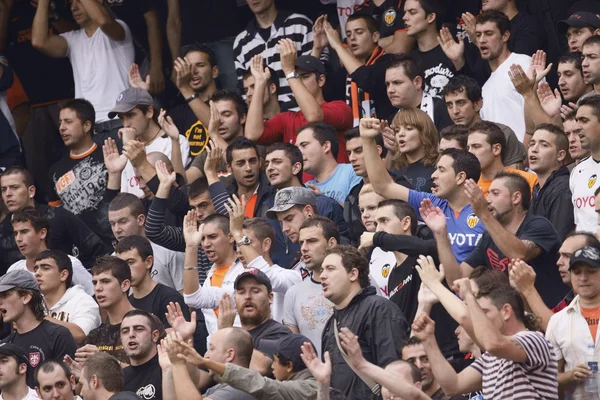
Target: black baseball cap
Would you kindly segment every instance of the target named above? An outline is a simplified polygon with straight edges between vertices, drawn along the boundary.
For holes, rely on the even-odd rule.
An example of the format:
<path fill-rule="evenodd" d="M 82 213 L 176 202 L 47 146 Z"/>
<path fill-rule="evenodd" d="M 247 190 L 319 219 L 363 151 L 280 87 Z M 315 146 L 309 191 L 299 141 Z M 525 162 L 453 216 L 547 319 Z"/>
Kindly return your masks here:
<path fill-rule="evenodd" d="M 108 117 L 112 119 L 119 114 L 129 112 L 139 105 L 154 106 L 154 100 L 148 91 L 140 88 L 129 88 L 120 93 L 116 100 L 116 103 L 112 110 L 108 113 Z"/>
<path fill-rule="evenodd" d="M 19 270 L 6 273 L 0 279 L 0 293 L 5 292 L 12 289 L 19 288 L 40 291 L 39 286 L 37 281 L 32 273 L 26 270 Z"/>
<path fill-rule="evenodd" d="M 25 363 L 28 367 L 30 366 L 28 357 L 24 350 L 19 346 L 15 344 L 11 343 L 0 343 L 0 355 L 10 356 L 14 356 L 17 360 L 18 364 Z"/>
<path fill-rule="evenodd" d="M 301 357 L 302 351 L 301 346 L 305 343 L 313 344 L 307 337 L 301 334 L 296 333 L 294 334 L 288 335 L 276 340 L 269 340 L 265 339 L 261 340 L 257 349 L 272 359 L 274 355 L 290 361 L 300 370 L 305 369 L 306 367 Z"/>
<path fill-rule="evenodd" d="M 560 34 L 566 34 L 569 27 L 582 28 L 586 26 L 590 26 L 596 29 L 600 29 L 600 16 L 591 12 L 583 11 L 573 13 L 568 19 L 559 21 L 557 24 L 557 29 Z"/>
<path fill-rule="evenodd" d="M 267 275 L 258 269 L 254 268 L 249 268 L 244 270 L 241 274 L 236 277 L 234 284 L 234 290 L 237 290 L 239 285 L 242 280 L 248 277 L 252 277 L 257 283 L 264 285 L 267 289 L 269 293 L 272 292 L 272 285 L 270 280 Z"/>
<path fill-rule="evenodd" d="M 588 266 L 592 268 L 600 268 L 600 249 L 596 247 L 592 246 L 587 246 L 583 248 L 576 251 L 571 255 L 570 260 L 569 269 L 571 269 L 575 266 L 579 264 L 583 264 Z"/>
<path fill-rule="evenodd" d="M 310 72 L 316 72 L 324 75 L 326 72 L 324 64 L 317 58 L 313 56 L 307 55 L 298 57 L 295 64 L 296 68 L 302 69 L 302 70 Z"/>

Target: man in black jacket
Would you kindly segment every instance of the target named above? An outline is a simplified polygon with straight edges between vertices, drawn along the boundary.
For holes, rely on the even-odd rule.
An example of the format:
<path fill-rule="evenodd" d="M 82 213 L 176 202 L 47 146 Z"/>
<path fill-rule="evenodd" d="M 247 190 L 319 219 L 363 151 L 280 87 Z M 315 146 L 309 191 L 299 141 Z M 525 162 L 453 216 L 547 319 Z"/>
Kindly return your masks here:
<path fill-rule="evenodd" d="M 549 219 L 557 232 L 561 241 L 575 229 L 573 206 L 569 184 L 570 171 L 563 163 L 568 154 L 569 142 L 568 138 L 560 128 L 551 124 L 541 124 L 536 129 L 529 144 L 528 153 L 529 167 L 537 174 L 539 183 L 534 187 L 532 199 L 529 210 L 532 215 L 539 215 Z"/>
<path fill-rule="evenodd" d="M 407 339 L 409 327 L 403 314 L 395 304 L 377 295 L 375 288 L 369 285 L 369 263 L 354 247 L 341 245 L 327 250 L 320 277 L 324 296 L 334 303 L 334 313 L 325 326 L 322 337 L 322 352 L 329 352 L 334 367 L 330 386 L 341 391 L 350 400 L 362 400 L 376 398 L 369 387 L 357 376 L 345 361 L 336 342 L 336 331 L 345 326 L 357 335 L 363 354 L 368 361 L 382 367 L 400 358 L 400 351 Z"/>
<path fill-rule="evenodd" d="M 0 186 L 2 194 L 2 198 L 10 213 L 0 224 L 0 275 L 4 274 L 10 265 L 23 258 L 15 242 L 11 220 L 12 214 L 21 210 L 27 206 L 34 207 L 48 218 L 50 225 L 49 247 L 71 255 L 79 259 L 86 267 L 90 268 L 96 257 L 103 255 L 112 251 L 85 223 L 72 213 L 60 207 L 50 207 L 46 205 L 35 203 L 34 198 L 36 190 L 30 174 L 26 169 L 18 167 L 11 167 L 4 171 L 0 178 Z"/>

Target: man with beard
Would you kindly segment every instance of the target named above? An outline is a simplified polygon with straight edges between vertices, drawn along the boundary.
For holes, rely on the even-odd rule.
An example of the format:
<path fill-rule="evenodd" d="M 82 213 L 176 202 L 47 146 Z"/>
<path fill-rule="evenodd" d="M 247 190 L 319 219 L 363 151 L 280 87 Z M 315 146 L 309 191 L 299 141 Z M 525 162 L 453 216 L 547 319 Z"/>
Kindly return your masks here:
<path fill-rule="evenodd" d="M 299 241 L 301 245 L 302 260 L 311 274 L 309 278 L 289 289 L 284 300 L 284 314 L 283 323 L 295 333 L 299 333 L 309 338 L 314 345 L 317 354 L 321 355 L 321 336 L 323 329 L 333 312 L 333 304 L 323 296 L 320 277 L 322 263 L 325 257 L 325 250 L 339 243 L 340 237 L 337 227 L 331 220 L 318 216 L 314 216 L 305 220 L 299 228 Z"/>
<path fill-rule="evenodd" d="M 592 86 L 594 89 L 582 98 L 595 94 L 600 94 L 598 86 L 600 83 L 600 65 L 598 61 L 598 55 L 600 55 L 600 36 L 595 35 L 590 37 L 583 43 L 582 50 L 582 70 L 585 83 Z"/>
<path fill-rule="evenodd" d="M 120 336 L 125 353 L 129 359 L 130 366 L 123 369 L 124 389 L 135 393 L 140 397 L 147 400 L 162 400 L 162 373 L 158 358 L 157 345 L 161 334 L 157 322 L 149 312 L 135 309 L 125 314 L 121 323 Z"/>
<path fill-rule="evenodd" d="M 567 104 L 571 102 L 575 103 L 584 95 L 592 90 L 593 88 L 590 84 L 585 81 L 582 68 L 582 53 L 580 52 L 562 54 L 558 62 L 557 74 L 559 79 L 558 82 L 558 86 L 564 100 Z"/>
<path fill-rule="evenodd" d="M 568 287 L 563 284 L 557 269 L 547 267 L 555 264 L 560 243 L 556 230 L 546 218 L 528 213 L 531 196 L 529 185 L 525 179 L 517 174 L 502 171 L 497 174 L 490 187 L 487 199 L 474 181 L 470 180 L 465 184 L 465 191 L 474 212 L 487 230 L 472 253 L 460 264 L 451 255 L 450 249 L 446 242 L 439 239 L 445 236 L 446 217 L 429 202 L 423 205 L 421 214 L 437 240 L 440 262 L 444 265 L 446 276 L 468 277 L 475 266 L 484 265 L 488 268 L 501 271 L 508 274 L 510 260 L 519 259 L 530 263 L 537 275 L 535 286 L 547 306 L 552 308 L 568 293 Z M 453 278 L 449 283 L 455 283 Z"/>

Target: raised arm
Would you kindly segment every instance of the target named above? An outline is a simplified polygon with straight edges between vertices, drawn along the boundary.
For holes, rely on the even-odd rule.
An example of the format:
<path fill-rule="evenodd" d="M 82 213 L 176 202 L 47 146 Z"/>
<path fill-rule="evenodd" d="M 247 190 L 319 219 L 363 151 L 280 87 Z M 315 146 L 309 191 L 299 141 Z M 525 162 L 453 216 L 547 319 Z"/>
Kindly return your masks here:
<path fill-rule="evenodd" d="M 378 44 L 384 49 L 386 53 L 391 54 L 407 54 L 411 52 L 413 48 L 415 40 L 411 37 L 403 30 L 399 30 L 394 33 L 394 35 L 383 38 L 380 38 Z"/>
<path fill-rule="evenodd" d="M 382 159 L 379 154 L 375 140 L 377 136 L 381 135 L 386 123 L 378 119 L 368 118 L 362 118 L 360 121 L 360 135 L 362 139 L 365 162 L 369 179 L 376 192 L 385 198 L 390 199 L 392 198 L 407 201 L 409 197 L 409 189 L 395 183 L 389 174 Z"/>
<path fill-rule="evenodd" d="M 118 22 L 115 19 L 106 8 L 104 5 L 96 0 L 79 0 L 84 9 L 88 14 L 90 19 L 99 25 L 100 29 L 111 39 L 117 41 L 122 41 L 126 39 L 126 29 Z"/>
<path fill-rule="evenodd" d="M 443 27 L 440 31 L 440 34 L 437 38 L 439 44 L 441 48 L 444 52 L 447 57 L 451 60 L 454 66 L 457 71 L 461 70 L 465 64 L 464 51 L 464 41 L 462 36 L 458 36 L 458 44 L 454 39 L 450 31 L 447 27 Z"/>
<path fill-rule="evenodd" d="M 57 58 L 66 57 L 68 50 L 68 43 L 62 36 L 56 35 L 49 36 L 49 32 L 48 21 L 50 4 L 50 0 L 39 0 L 33 22 L 31 36 L 32 34 L 32 46 L 49 57 Z"/>
<path fill-rule="evenodd" d="M 510 269 L 509 276 L 511 281 L 524 298 L 529 306 L 532 312 L 541 319 L 541 327 L 543 331 L 546 331 L 550 319 L 554 314 L 545 304 L 543 300 L 534 286 L 536 274 L 532 267 L 523 261 L 516 259 L 509 265 Z"/>
<path fill-rule="evenodd" d="M 181 29 L 182 29 L 180 9 L 180 0 L 167 0 L 168 12 L 166 24 L 166 31 L 167 39 L 173 62 L 179 57 L 181 46 Z"/>
<path fill-rule="evenodd" d="M 264 109 L 263 104 L 264 94 L 268 86 L 268 82 L 271 76 L 269 69 L 263 65 L 263 58 L 259 55 L 255 55 L 250 62 L 250 71 L 255 80 L 255 85 L 254 92 L 248 111 L 244 133 L 247 138 L 253 141 L 257 141 L 262 135 L 264 128 Z"/>
<path fill-rule="evenodd" d="M 151 9 L 143 15 L 146 23 L 150 55 L 150 65 L 149 76 L 151 77 L 150 82 L 151 86 L 149 91 L 154 95 L 161 93 L 165 87 L 165 78 L 163 70 L 162 55 L 162 42 L 161 27 L 156 9 Z"/>
<path fill-rule="evenodd" d="M 241 200 L 234 194 L 231 200 L 229 198 L 229 204 L 224 204 L 229 214 L 230 226 L 230 230 L 233 237 L 238 244 L 243 239 L 243 232 L 242 232 L 244 217 L 244 211 L 246 207 L 246 200 L 244 195 Z M 239 245 L 236 247 L 248 264 L 249 263 L 259 257 L 260 255 L 254 248 L 252 245 Z"/>
<path fill-rule="evenodd" d="M 158 122 L 161 128 L 171 140 L 171 155 L 170 159 L 175 173 L 184 177 L 186 176 L 183 161 L 184 158 L 181 151 L 180 141 L 181 137 L 180 132 L 170 116 L 166 116 L 166 110 L 161 109 L 158 119 Z"/>
<path fill-rule="evenodd" d="M 111 137 L 105 140 L 102 148 L 103 152 L 104 163 L 108 171 L 107 189 L 120 191 L 121 187 L 121 182 L 122 172 L 126 166 L 127 160 L 126 155 L 120 155 L 116 143 Z"/>
<path fill-rule="evenodd" d="M 363 65 L 350 51 L 347 47 L 343 45 L 338 33 L 327 20 L 327 16 L 324 16 L 321 22 L 323 30 L 324 30 L 331 48 L 336 52 L 342 64 L 350 76 L 357 68 Z"/>
<path fill-rule="evenodd" d="M 185 100 L 187 101 L 188 105 L 196 117 L 204 126 L 208 126 L 210 121 L 210 110 L 208 105 L 198 97 L 196 92 L 192 88 L 190 84 L 192 77 L 192 66 L 188 59 L 179 57 L 174 61 L 174 67 L 176 78 L 176 85 Z M 195 94 L 197 97 L 192 98 Z"/>
<path fill-rule="evenodd" d="M 183 232 L 186 244 L 183 279 L 184 285 L 184 295 L 192 295 L 200 289 L 198 278 L 197 261 L 197 256 L 201 241 L 202 236 L 203 226 L 198 227 L 197 216 L 195 211 L 191 209 L 184 218 L 183 225 Z"/>

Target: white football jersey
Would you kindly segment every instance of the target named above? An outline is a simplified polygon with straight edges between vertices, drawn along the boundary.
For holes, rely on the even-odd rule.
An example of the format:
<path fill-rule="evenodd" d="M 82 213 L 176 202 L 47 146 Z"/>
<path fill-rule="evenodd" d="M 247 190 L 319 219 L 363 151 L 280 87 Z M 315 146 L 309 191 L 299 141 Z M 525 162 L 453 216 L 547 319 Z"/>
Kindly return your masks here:
<path fill-rule="evenodd" d="M 600 185 L 600 162 L 595 161 L 591 156 L 584 159 L 572 169 L 570 177 L 570 187 L 574 209 L 574 218 L 577 231 L 581 231 L 595 233 L 598 228 L 598 216 L 595 211 L 595 198 L 594 193 Z"/>

